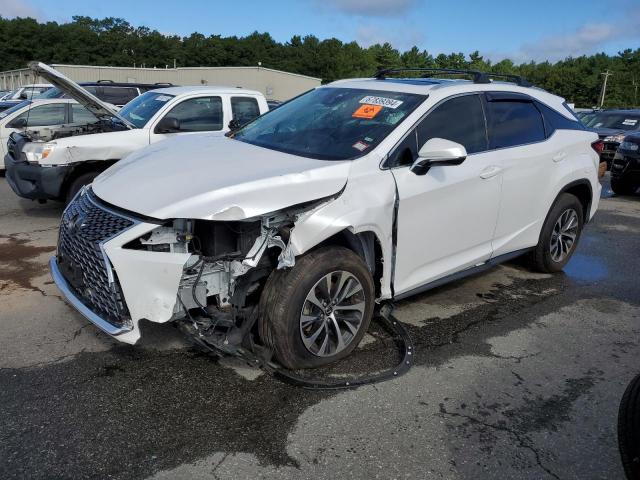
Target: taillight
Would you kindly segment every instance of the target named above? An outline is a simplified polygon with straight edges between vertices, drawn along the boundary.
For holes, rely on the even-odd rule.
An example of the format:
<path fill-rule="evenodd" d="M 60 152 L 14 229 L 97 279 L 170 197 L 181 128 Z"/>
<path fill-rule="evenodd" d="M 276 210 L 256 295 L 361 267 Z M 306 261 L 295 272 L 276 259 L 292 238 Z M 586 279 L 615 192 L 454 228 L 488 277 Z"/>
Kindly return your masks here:
<path fill-rule="evenodd" d="M 602 140 L 598 140 L 592 143 L 591 142 L 591 146 L 595 152 L 599 155 L 603 152 L 604 148 L 604 143 Z"/>

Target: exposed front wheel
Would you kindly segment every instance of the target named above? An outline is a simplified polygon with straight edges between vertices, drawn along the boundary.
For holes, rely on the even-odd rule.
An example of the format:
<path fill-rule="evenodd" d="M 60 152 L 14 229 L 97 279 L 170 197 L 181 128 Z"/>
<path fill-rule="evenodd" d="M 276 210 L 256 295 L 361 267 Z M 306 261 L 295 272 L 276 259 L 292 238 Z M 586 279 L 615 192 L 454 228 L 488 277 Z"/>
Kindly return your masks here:
<path fill-rule="evenodd" d="M 578 198 L 573 195 L 565 193 L 560 195 L 549 212 L 542 228 L 538 243 L 531 255 L 532 264 L 536 270 L 549 273 L 560 271 L 567 263 L 575 251 L 582 231 L 584 219 L 583 208 Z"/>
<path fill-rule="evenodd" d="M 272 348 L 278 361 L 288 368 L 294 369 L 318 367 L 344 358 L 354 350 L 368 329 L 373 312 L 375 291 L 371 274 L 361 258 L 352 251 L 342 247 L 325 247 L 309 253 L 297 259 L 294 267 L 286 271 L 276 270 L 271 274 L 262 293 L 261 304 L 260 332 L 263 342 Z"/>

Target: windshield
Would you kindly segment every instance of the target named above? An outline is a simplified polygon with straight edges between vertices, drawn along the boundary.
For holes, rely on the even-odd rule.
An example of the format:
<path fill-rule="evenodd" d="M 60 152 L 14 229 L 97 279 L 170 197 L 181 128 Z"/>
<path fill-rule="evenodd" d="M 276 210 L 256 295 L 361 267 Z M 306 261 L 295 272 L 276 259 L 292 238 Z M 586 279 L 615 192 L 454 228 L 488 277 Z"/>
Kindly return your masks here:
<path fill-rule="evenodd" d="M 32 103 L 30 100 L 25 100 L 21 102 L 20 102 L 9 108 L 0 112 L 0 119 L 2 119 L 15 112 Z"/>
<path fill-rule="evenodd" d="M 598 113 L 587 121 L 587 126 L 593 128 L 605 128 L 628 131 L 631 130 L 637 130 L 640 126 L 640 115 L 634 114 L 627 114 L 622 112 L 620 113 Z"/>
<path fill-rule="evenodd" d="M 425 95 L 360 89 L 334 88 L 329 87 L 316 89 L 280 106 L 250 123 L 231 136 L 235 139 L 262 147 L 311 158 L 330 160 L 343 160 L 356 158 L 369 152 L 377 145 L 407 117 L 416 107 L 426 99 Z"/>
<path fill-rule="evenodd" d="M 155 115 L 159 109 L 165 105 L 165 103 L 175 96 L 166 94 L 150 91 L 143 94 L 130 101 L 118 112 L 119 116 L 127 120 L 139 128 L 144 127 L 149 120 Z"/>

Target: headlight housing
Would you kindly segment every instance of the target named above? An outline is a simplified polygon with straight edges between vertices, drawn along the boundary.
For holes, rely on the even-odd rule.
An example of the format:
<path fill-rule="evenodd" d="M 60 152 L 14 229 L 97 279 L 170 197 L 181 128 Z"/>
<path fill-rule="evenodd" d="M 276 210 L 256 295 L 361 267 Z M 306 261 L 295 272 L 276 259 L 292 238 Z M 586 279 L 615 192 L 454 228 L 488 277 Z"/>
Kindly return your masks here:
<path fill-rule="evenodd" d="M 626 134 L 614 134 L 616 135 L 611 135 L 604 138 L 604 142 L 610 142 L 619 143 L 623 142 L 624 138 L 625 138 Z"/>
<path fill-rule="evenodd" d="M 23 153 L 24 153 L 28 163 L 35 164 L 44 159 L 48 157 L 54 150 L 56 146 L 56 142 L 49 142 L 45 143 L 37 142 L 33 142 L 31 143 L 27 143 L 23 148 Z"/>

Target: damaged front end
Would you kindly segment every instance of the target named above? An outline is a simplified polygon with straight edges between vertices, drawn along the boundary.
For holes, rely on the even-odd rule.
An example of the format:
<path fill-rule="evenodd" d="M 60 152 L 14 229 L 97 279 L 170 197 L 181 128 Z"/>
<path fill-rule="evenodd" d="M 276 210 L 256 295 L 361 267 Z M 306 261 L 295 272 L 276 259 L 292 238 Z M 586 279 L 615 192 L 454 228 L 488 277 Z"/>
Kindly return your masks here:
<path fill-rule="evenodd" d="M 245 341 L 254 341 L 247 338 L 256 323 L 262 288 L 268 277 L 274 270 L 292 267 L 295 263 L 295 257 L 288 243 L 298 217 L 325 201 L 314 202 L 257 218 L 239 221 L 221 221 L 177 219 L 156 228 L 123 246 L 123 249 L 163 253 L 188 254 L 177 289 L 176 300 L 170 320 L 176 322 L 195 339 L 226 353 L 236 353 Z"/>

